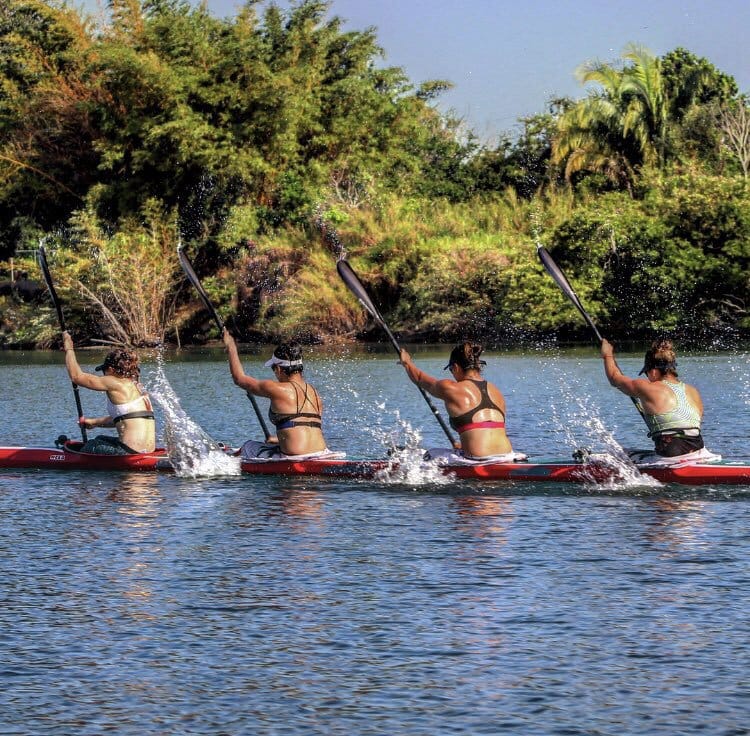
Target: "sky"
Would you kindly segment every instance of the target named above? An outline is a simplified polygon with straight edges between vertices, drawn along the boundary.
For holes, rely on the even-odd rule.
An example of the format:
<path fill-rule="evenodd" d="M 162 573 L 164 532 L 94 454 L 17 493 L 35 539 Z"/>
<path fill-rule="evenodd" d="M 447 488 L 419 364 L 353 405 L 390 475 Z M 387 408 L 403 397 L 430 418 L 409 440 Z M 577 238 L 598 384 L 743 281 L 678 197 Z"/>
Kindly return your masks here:
<path fill-rule="evenodd" d="M 373 26 L 385 55 L 383 65 L 402 67 L 414 85 L 432 79 L 449 79 L 456 87 L 439 99 L 438 108 L 458 114 L 481 139 L 489 142 L 497 135 L 518 132 L 518 118 L 544 112 L 550 98 L 565 96 L 580 99 L 588 91 L 576 79 L 575 68 L 593 59 L 616 63 L 628 42 L 641 44 L 660 56 L 680 46 L 711 61 L 719 70 L 735 77 L 741 92 L 750 92 L 750 0 L 332 0 L 329 14 L 343 18 L 345 30 L 362 30 Z M 207 0 L 209 11 L 219 17 L 233 16 L 241 3 L 236 0 Z M 277 6 L 289 7 L 289 0 L 277 0 Z M 90 7 L 103 0 L 83 0 Z"/>

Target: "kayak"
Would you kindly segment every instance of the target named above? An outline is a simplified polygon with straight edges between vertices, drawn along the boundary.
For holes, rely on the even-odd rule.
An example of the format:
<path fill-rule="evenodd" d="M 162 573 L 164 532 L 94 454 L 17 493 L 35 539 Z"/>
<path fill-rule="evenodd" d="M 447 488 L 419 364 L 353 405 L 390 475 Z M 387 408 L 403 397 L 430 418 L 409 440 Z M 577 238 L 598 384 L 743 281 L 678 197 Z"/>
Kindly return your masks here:
<path fill-rule="evenodd" d="M 58 448 L 16 447 L 0 447 L 0 468 L 25 468 L 79 470 L 122 471 L 172 471 L 173 469 L 166 450 L 161 448 L 149 453 L 141 453 L 129 455 L 106 455 L 79 452 L 82 442 L 68 441 Z"/>
<path fill-rule="evenodd" d="M 534 482 L 601 483 L 617 480 L 617 469 L 610 464 L 591 461 L 544 460 L 537 462 L 515 462 L 468 464 L 453 464 L 449 463 L 438 465 L 441 472 L 460 479 L 529 481 Z M 265 461 L 243 460 L 241 464 L 242 472 L 250 474 L 305 475 L 364 478 L 372 478 L 381 473 L 397 469 L 397 464 L 384 460 L 309 459 L 305 460 L 277 460 Z M 694 464 L 675 467 L 638 467 L 639 472 L 646 474 L 663 483 L 673 483 L 687 485 L 742 484 L 750 485 L 750 466 L 721 461 L 713 463 Z"/>
<path fill-rule="evenodd" d="M 118 456 L 80 453 L 81 442 L 68 441 L 58 448 L 16 447 L 0 447 L 0 468 L 24 468 L 103 471 L 172 472 L 173 468 L 165 449 L 158 449 L 151 453 Z M 553 460 L 472 464 L 441 464 L 437 466 L 443 474 L 466 480 L 503 480 L 537 482 L 600 483 L 617 480 L 617 469 L 607 463 L 602 463 L 590 458 L 585 461 Z M 282 475 L 363 478 L 376 478 L 380 474 L 399 469 L 396 462 L 385 460 L 363 460 L 339 458 L 318 459 L 243 460 L 240 468 L 248 475 Z M 741 484 L 750 485 L 750 465 L 720 462 L 690 464 L 673 467 L 637 466 L 639 471 L 661 482 L 688 485 Z"/>

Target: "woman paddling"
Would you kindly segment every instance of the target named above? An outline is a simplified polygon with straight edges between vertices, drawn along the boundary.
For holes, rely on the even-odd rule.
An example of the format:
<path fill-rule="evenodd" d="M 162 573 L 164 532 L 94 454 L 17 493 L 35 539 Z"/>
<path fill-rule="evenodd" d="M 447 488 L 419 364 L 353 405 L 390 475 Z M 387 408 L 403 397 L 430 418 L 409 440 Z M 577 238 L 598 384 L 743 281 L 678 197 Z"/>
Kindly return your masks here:
<path fill-rule="evenodd" d="M 109 352 L 104 361 L 96 370 L 104 372 L 101 377 L 84 371 L 79 366 L 70 334 L 66 331 L 62 333 L 66 367 L 71 380 L 75 384 L 92 390 L 106 392 L 108 415 L 94 418 L 81 417 L 80 422 L 85 428 L 114 427 L 119 436 L 100 435 L 88 441 L 81 447 L 81 451 L 98 454 L 123 455 L 153 452 L 155 448 L 155 419 L 150 399 L 139 382 L 140 372 L 138 355 L 134 352 L 126 349 L 116 349 Z"/>
<path fill-rule="evenodd" d="M 444 370 L 450 370 L 454 380 L 433 378 L 417 367 L 406 350 L 401 349 L 401 360 L 411 381 L 434 396 L 444 401 L 451 425 L 459 434 L 462 456 L 471 460 L 482 460 L 497 456 L 514 455 L 505 427 L 505 400 L 498 388 L 482 378 L 481 369 L 487 363 L 479 358 L 484 349 L 480 344 L 464 342 L 452 350 L 449 361 Z"/>
<path fill-rule="evenodd" d="M 696 388 L 678 380 L 676 357 L 672 342 L 668 340 L 655 340 L 645 355 L 644 365 L 639 374 L 645 374 L 646 378 L 632 379 L 624 375 L 615 361 L 613 346 L 606 340 L 602 340 L 601 351 L 606 375 L 611 385 L 635 400 L 649 429 L 649 437 L 654 441 L 656 455 L 663 458 L 693 459 L 697 455 L 715 457 L 705 449 L 701 431 L 703 408 L 701 396 Z"/>
<path fill-rule="evenodd" d="M 265 364 L 274 374 L 276 380 L 260 380 L 249 376 L 244 372 L 235 341 L 225 327 L 222 336 L 228 353 L 230 371 L 235 384 L 254 395 L 271 399 L 269 418 L 276 428 L 277 436 L 264 443 L 250 441 L 243 445 L 242 454 L 245 458 L 271 457 L 275 455 L 288 456 L 318 456 L 331 454 L 327 447 L 322 431 L 322 402 L 315 388 L 305 380 L 302 374 L 303 366 L 301 349 L 296 343 L 283 343 L 276 348 L 272 357 Z M 273 447 L 269 443 L 279 443 Z"/>

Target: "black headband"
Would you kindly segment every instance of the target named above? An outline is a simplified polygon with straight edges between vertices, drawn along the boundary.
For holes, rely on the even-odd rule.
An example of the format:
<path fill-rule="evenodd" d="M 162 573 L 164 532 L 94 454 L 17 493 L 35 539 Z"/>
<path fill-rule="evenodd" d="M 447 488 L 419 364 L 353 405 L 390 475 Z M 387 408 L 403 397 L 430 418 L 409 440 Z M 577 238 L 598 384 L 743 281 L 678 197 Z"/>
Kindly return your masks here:
<path fill-rule="evenodd" d="M 443 370 L 448 370 L 452 364 L 460 365 L 458 366 L 461 367 L 465 370 L 466 370 L 473 366 L 469 366 L 463 367 L 459 362 L 455 361 L 450 361 L 444 368 Z M 485 360 L 479 360 L 477 362 L 479 366 L 483 366 L 487 364 Z"/>
<path fill-rule="evenodd" d="M 676 361 L 660 360 L 653 361 L 647 359 L 643 367 L 639 373 L 639 375 L 645 374 L 653 368 L 656 368 L 663 373 L 672 372 L 676 372 L 677 365 Z"/>

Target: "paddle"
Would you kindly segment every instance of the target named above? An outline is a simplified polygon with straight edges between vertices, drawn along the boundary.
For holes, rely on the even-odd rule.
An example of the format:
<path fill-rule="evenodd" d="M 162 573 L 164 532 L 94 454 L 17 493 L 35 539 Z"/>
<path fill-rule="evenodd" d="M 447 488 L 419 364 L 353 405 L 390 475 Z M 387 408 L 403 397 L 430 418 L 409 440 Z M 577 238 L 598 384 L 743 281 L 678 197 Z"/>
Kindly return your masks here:
<path fill-rule="evenodd" d="M 400 357 L 401 349 L 399 344 L 372 301 L 358 277 L 350 265 L 343 257 L 337 261 L 337 270 L 343 281 L 363 306 L 385 331 L 396 351 Z M 424 389 L 418 386 L 419 390 L 453 447 L 457 446 L 456 441 L 451 432 Z"/>
<path fill-rule="evenodd" d="M 537 245 L 537 252 L 542 263 L 547 271 L 552 277 L 563 292 L 580 312 L 586 322 L 592 330 L 600 343 L 605 339 L 601 335 L 592 319 L 586 311 L 577 295 L 564 274 L 557 265 L 549 253 L 542 245 Z"/>
<path fill-rule="evenodd" d="M 560 288 L 582 315 L 584 319 L 595 335 L 600 344 L 604 339 L 598 330 L 592 319 L 583 306 L 578 296 L 570 284 L 565 275 L 555 262 L 547 250 L 540 243 L 537 247 L 537 252 L 542 263 L 547 271 Z M 635 398 L 631 396 L 631 400 L 641 415 L 645 419 L 643 411 L 638 402 Z"/>
<path fill-rule="evenodd" d="M 44 279 L 53 304 L 56 310 L 59 324 L 62 332 L 67 331 L 61 305 L 57 296 L 47 262 L 44 245 L 40 243 L 38 251 L 38 258 Z M 87 432 L 80 420 L 84 417 L 78 385 L 73 382 L 72 386 L 79 420 L 79 426 L 81 433 L 83 442 L 87 442 Z"/>
<path fill-rule="evenodd" d="M 211 302 L 181 245 L 179 245 L 177 251 L 179 260 L 182 268 L 189 280 L 195 288 L 198 294 L 222 334 L 224 325 L 216 310 Z M 257 418 L 260 424 L 266 440 L 271 436 L 260 409 L 255 398 L 250 392 L 245 392 L 251 403 Z"/>

